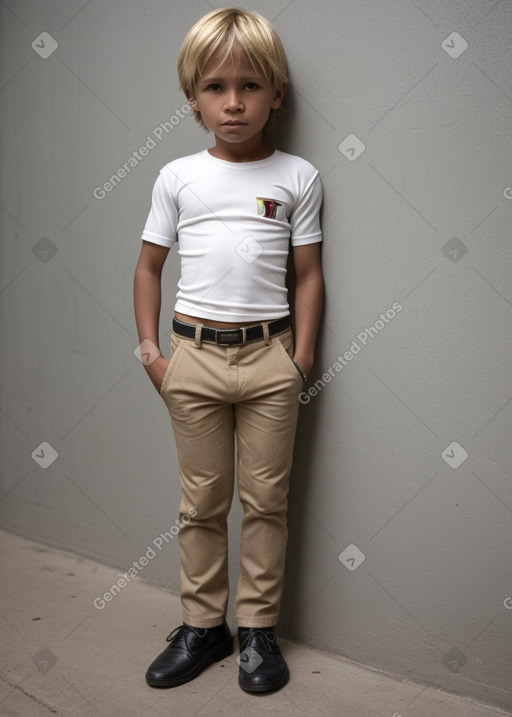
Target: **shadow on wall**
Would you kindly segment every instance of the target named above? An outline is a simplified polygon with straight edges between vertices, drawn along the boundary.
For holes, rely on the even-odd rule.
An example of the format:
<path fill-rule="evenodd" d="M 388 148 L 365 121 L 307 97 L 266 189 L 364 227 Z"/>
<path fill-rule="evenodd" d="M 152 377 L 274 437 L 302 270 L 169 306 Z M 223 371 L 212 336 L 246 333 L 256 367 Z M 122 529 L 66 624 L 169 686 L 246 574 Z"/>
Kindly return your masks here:
<path fill-rule="evenodd" d="M 302 406 L 300 411 L 296 437 L 293 464 L 291 473 L 287 515 L 289 536 L 288 541 L 285 581 L 279 626 L 282 633 L 297 638 L 302 631 L 297 631 L 297 625 L 301 619 L 300 613 L 308 599 L 307 594 L 308 576 L 305 571 L 305 564 L 307 532 L 304 528 L 304 523 L 309 520 L 307 508 L 312 490 L 312 481 L 314 480 L 315 448 L 318 444 L 318 427 L 321 410 L 320 400 L 311 401 L 306 414 Z M 290 83 L 284 105 L 288 111 L 281 117 L 275 130 L 268 137 L 269 144 L 283 151 L 302 156 L 297 128 L 297 116 L 298 106 L 293 86 L 293 81 L 290 76 Z M 315 354 L 315 365 L 311 375 L 316 375 L 318 367 L 325 364 L 323 353 L 323 323 L 321 320 Z M 294 316 L 294 296 L 290 289 L 295 283 L 295 274 L 291 252 L 287 268 L 287 285 L 289 292 L 288 299 L 292 316 Z M 326 285 L 324 299 L 323 316 L 327 308 L 328 288 Z M 323 227 L 323 217 L 326 207 L 322 207 L 321 222 Z"/>

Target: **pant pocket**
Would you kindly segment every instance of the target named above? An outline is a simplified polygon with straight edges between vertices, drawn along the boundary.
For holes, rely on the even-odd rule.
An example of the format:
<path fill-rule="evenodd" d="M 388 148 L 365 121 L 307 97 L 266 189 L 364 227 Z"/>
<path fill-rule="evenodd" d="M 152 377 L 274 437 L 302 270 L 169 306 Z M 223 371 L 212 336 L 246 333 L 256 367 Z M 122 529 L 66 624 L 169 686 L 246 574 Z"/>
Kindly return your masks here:
<path fill-rule="evenodd" d="M 170 345 L 171 354 L 168 366 L 164 375 L 160 389 L 160 395 L 164 397 L 177 362 L 178 357 L 182 350 L 185 342 L 177 335 L 174 332 L 171 336 Z"/>
<path fill-rule="evenodd" d="M 274 338 L 282 355 L 284 360 L 289 367 L 293 369 L 293 373 L 300 378 L 303 383 L 306 379 L 306 378 L 297 363 L 293 360 L 294 348 L 294 344 L 292 332 L 289 331 Z"/>

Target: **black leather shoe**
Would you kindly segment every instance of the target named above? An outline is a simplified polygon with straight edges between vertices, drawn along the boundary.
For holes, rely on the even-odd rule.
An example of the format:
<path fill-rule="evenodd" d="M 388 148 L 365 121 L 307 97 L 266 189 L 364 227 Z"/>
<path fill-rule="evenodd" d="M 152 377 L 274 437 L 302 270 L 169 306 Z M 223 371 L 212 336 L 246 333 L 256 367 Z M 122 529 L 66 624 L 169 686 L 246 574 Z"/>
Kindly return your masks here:
<path fill-rule="evenodd" d="M 225 620 L 222 625 L 212 628 L 198 628 L 183 624 L 171 632 L 167 639 L 170 644 L 152 663 L 146 673 L 146 682 L 152 687 L 174 687 L 192 680 L 199 675 L 202 670 L 212 662 L 219 661 L 227 657 L 233 653 L 233 637 Z"/>
<path fill-rule="evenodd" d="M 238 628 L 238 635 L 240 650 L 240 655 L 237 661 L 239 665 L 239 685 L 245 692 L 266 692 L 276 690 L 286 685 L 289 679 L 289 671 L 286 663 L 277 644 L 274 626 L 267 628 Z"/>

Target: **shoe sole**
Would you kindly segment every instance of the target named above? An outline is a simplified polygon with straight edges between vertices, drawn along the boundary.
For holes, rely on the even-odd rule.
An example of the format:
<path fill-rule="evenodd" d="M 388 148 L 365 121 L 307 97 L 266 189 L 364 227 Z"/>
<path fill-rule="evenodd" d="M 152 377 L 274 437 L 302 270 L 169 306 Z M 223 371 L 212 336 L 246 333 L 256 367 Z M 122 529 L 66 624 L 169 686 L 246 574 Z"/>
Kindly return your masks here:
<path fill-rule="evenodd" d="M 271 682 L 260 684 L 254 684 L 246 683 L 239 677 L 238 681 L 240 688 L 246 692 L 252 693 L 267 692 L 274 691 L 283 687 L 288 683 L 290 675 L 288 668 L 286 672 L 282 677 Z"/>
<path fill-rule="evenodd" d="M 192 680 L 200 674 L 209 664 L 223 660 L 233 654 L 234 650 L 234 641 L 232 636 L 225 642 L 215 648 L 209 653 L 205 654 L 201 660 L 192 670 L 185 674 L 178 677 L 165 680 L 156 680 L 146 676 L 146 680 L 147 684 L 153 687 L 175 687 L 186 683 Z"/>

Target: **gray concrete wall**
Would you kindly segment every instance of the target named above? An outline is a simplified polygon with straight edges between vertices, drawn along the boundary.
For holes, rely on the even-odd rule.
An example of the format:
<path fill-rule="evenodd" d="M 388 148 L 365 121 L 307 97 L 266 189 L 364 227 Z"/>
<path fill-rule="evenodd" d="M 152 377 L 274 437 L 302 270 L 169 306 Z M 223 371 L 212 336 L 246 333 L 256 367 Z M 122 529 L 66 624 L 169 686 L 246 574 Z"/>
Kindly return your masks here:
<path fill-rule="evenodd" d="M 384 2 L 263 0 L 256 5 L 240 2 L 272 19 L 286 46 L 290 65 L 289 115 L 274 137 L 280 149 L 305 156 L 320 169 L 325 190 L 324 260 L 327 295 L 316 362 L 303 397 L 289 507 L 290 537 L 281 630 L 311 645 L 504 708 L 512 706 L 510 674 L 512 613 L 511 536 L 512 311 L 510 222 L 512 215 L 511 2 Z M 155 177 L 168 160 L 210 146 L 211 140 L 184 111 L 175 71 L 178 49 L 189 25 L 218 4 L 201 2 L 125 1 L 38 2 L 6 0 L 1 6 L 1 219 L 0 316 L 2 336 L 0 524 L 8 530 L 97 559 L 179 591 L 178 540 L 158 538 L 175 523 L 180 498 L 176 458 L 167 412 L 134 354 L 137 342 L 132 305 L 132 278 Z M 161 343 L 167 350 L 177 276 L 176 253 L 166 264 Z M 236 585 L 240 514 L 236 499 L 231 517 L 232 581 Z M 131 158 L 131 170 L 111 191 L 102 185 Z M 102 609 L 114 610 L 119 594 Z"/>

